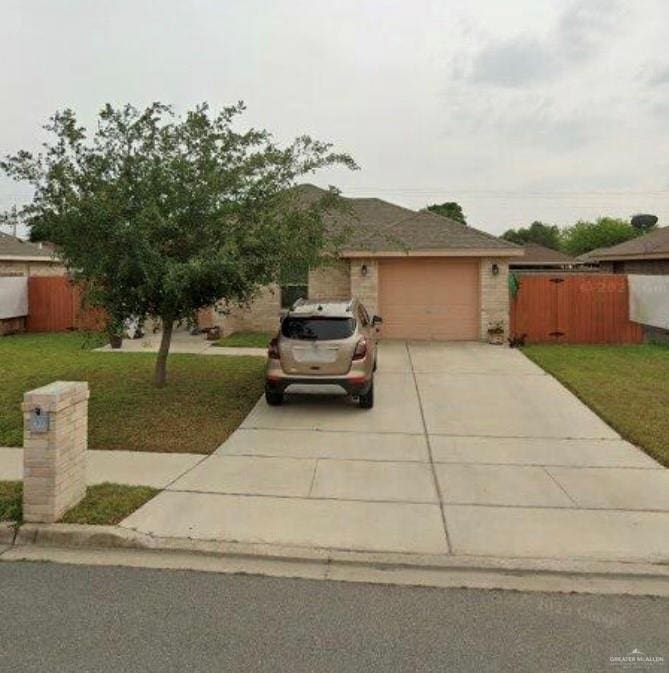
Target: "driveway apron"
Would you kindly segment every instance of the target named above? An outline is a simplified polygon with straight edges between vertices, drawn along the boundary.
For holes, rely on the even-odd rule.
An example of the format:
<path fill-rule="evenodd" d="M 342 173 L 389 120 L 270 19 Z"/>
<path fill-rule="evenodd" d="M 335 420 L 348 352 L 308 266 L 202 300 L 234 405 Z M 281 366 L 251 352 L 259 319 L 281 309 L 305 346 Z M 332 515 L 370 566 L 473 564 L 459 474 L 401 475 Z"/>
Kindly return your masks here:
<path fill-rule="evenodd" d="M 270 407 L 261 399 L 238 430 L 211 456 L 169 485 L 167 489 L 120 524 L 151 535 L 357 551 L 504 557 L 666 561 L 669 557 L 669 472 L 618 435 L 565 388 L 516 350 L 477 343 L 385 342 L 380 345 L 375 408 L 365 411 L 335 389 L 292 388 L 282 407 Z"/>

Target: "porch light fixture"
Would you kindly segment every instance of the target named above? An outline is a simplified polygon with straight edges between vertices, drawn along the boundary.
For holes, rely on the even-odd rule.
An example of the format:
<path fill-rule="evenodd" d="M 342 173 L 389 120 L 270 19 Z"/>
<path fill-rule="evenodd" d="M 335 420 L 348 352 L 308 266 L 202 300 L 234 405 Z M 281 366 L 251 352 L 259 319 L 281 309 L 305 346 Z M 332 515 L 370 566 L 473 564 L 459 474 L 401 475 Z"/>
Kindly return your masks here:
<path fill-rule="evenodd" d="M 362 277 L 367 276 L 368 270 L 367 266 L 366 264 L 362 264 L 360 271 Z"/>
<path fill-rule="evenodd" d="M 497 276 L 499 273 L 499 267 L 497 263 L 493 263 L 491 267 L 491 269 L 492 275 Z"/>

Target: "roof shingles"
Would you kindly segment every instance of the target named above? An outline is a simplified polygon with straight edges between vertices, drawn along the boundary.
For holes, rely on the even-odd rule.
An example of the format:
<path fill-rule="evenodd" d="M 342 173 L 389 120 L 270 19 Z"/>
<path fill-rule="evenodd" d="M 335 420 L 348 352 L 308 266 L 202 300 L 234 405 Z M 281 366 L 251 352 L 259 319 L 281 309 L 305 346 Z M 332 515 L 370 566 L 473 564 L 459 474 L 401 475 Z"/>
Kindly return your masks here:
<path fill-rule="evenodd" d="M 18 238 L 2 232 L 0 232 L 0 258 L 43 258 L 44 261 L 55 260 L 53 250 Z"/>
<path fill-rule="evenodd" d="M 343 256 L 353 252 L 380 253 L 439 252 L 452 250 L 469 251 L 484 250 L 503 255 L 513 255 L 522 254 L 522 247 L 429 211 L 415 211 L 375 198 L 352 198 L 342 197 L 346 211 L 329 214 L 326 219 L 331 228 L 346 227 L 351 234 L 341 248 Z M 325 191 L 312 185 L 300 185 L 298 189 L 299 197 L 309 202 L 316 200 Z"/>
<path fill-rule="evenodd" d="M 657 229 L 633 239 L 611 247 L 597 250 L 597 254 L 591 253 L 593 257 L 598 260 L 610 260 L 632 258 L 669 258 L 669 226 Z"/>

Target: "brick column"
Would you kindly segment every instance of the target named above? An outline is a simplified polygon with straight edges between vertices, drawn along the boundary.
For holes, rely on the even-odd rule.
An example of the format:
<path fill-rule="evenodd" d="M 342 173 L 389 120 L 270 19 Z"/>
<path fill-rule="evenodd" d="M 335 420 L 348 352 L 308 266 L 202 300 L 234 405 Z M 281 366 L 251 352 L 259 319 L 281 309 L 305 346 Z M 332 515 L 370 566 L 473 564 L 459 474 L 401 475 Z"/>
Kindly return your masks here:
<path fill-rule="evenodd" d="M 86 484 L 87 417 L 89 391 L 87 382 L 75 382 L 57 381 L 48 385 L 25 393 L 22 406 L 24 422 L 24 452 L 23 517 L 26 522 L 52 523 L 58 521 L 66 511 L 78 503 L 85 496 Z"/>
<path fill-rule="evenodd" d="M 370 316 L 379 313 L 378 302 L 378 263 L 376 259 L 369 258 L 367 259 L 352 259 L 350 265 L 351 293 L 352 297 L 356 297 L 363 303 Z M 363 275 L 363 267 L 365 267 L 365 272 Z"/>
<path fill-rule="evenodd" d="M 497 322 L 501 322 L 504 328 L 504 339 L 508 337 L 510 306 L 508 283 L 509 268 L 507 258 L 482 258 L 480 262 L 480 338 L 485 341 L 488 337 L 487 331 L 490 326 Z M 498 273 L 493 275 L 492 268 L 494 264 L 497 264 Z"/>

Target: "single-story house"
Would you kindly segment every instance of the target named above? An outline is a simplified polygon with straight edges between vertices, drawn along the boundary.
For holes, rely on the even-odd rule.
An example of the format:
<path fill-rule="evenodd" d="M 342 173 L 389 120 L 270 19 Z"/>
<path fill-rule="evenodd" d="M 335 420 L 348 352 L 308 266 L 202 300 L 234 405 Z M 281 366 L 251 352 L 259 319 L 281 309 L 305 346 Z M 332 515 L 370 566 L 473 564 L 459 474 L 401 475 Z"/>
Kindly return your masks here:
<path fill-rule="evenodd" d="M 525 255 L 520 258 L 510 260 L 509 266 L 512 270 L 539 271 L 569 270 L 578 263 L 574 258 L 560 251 L 549 248 L 533 242 L 528 242 L 523 245 Z"/>
<path fill-rule="evenodd" d="M 507 333 L 509 317 L 508 263 L 524 255 L 523 247 L 428 211 L 415 211 L 375 198 L 344 198 L 348 212 L 334 214 L 329 225 L 345 227 L 350 234 L 337 260 L 308 272 L 299 284 L 265 289 L 249 309 L 233 309 L 229 315 L 212 317 L 226 333 L 243 329 L 272 330 L 277 328 L 283 298 L 284 307 L 301 294 L 313 299 L 339 299 L 357 296 L 371 313 L 383 316 L 382 336 L 386 338 L 413 339 L 474 340 L 486 339 L 489 327 L 501 324 Z M 304 185 L 298 188 L 305 199 L 317 199 L 323 192 L 316 186 Z"/>
<path fill-rule="evenodd" d="M 53 249 L 46 244 L 32 243 L 0 231 L 0 276 L 59 276 L 66 273 L 65 267 L 55 254 Z"/>
<path fill-rule="evenodd" d="M 600 270 L 604 272 L 652 275 L 669 275 L 669 227 L 664 227 L 651 231 L 636 238 L 608 248 L 600 249 L 593 256 L 599 263 Z"/>

